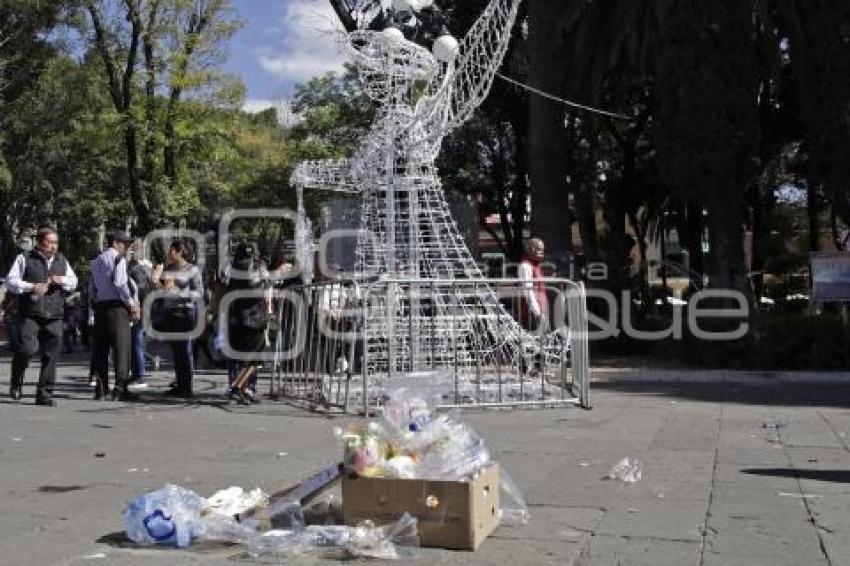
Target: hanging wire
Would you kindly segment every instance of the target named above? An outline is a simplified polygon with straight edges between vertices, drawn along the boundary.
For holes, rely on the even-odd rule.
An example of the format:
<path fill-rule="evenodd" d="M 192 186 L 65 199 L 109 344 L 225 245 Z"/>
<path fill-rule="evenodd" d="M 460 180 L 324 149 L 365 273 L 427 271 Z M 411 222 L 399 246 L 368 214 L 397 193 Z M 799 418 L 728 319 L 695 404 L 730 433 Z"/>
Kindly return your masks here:
<path fill-rule="evenodd" d="M 497 77 L 513 85 L 538 95 L 544 98 L 558 102 L 567 106 L 594 113 L 622 120 L 632 120 L 629 116 L 598 109 L 577 103 L 561 98 L 508 77 L 498 72 Z"/>

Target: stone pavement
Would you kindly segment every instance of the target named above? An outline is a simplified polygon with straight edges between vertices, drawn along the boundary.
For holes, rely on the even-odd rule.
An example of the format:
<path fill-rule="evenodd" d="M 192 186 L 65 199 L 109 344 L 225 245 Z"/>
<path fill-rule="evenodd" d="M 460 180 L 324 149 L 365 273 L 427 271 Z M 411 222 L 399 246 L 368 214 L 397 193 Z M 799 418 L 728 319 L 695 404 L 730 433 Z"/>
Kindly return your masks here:
<path fill-rule="evenodd" d="M 495 456 L 524 491 L 533 517 L 526 527 L 501 527 L 475 554 L 422 549 L 416 564 L 701 565 L 850 565 L 850 387 L 840 385 L 612 382 L 594 384 L 592 409 L 523 410 L 510 412 L 469 412 L 464 416 L 488 442 Z M 199 399 L 189 404 L 168 401 L 155 392 L 145 394 L 146 403 L 102 403 L 91 401 L 83 360 L 62 365 L 57 409 L 34 407 L 30 385 L 22 405 L 5 398 L 8 382 L 8 359 L 0 365 L 0 565 L 54 565 L 223 564 L 246 563 L 246 557 L 236 548 L 200 546 L 187 551 L 135 548 L 123 538 L 120 512 L 128 500 L 171 481 L 205 494 L 233 485 L 278 491 L 339 457 L 331 428 L 347 422 L 268 402 L 254 407 L 229 406 L 220 401 L 225 377 L 217 372 L 198 376 Z M 643 461 L 643 481 L 630 485 L 599 479 L 625 455 Z M 166 387 L 167 375 L 159 375 L 154 389 Z"/>

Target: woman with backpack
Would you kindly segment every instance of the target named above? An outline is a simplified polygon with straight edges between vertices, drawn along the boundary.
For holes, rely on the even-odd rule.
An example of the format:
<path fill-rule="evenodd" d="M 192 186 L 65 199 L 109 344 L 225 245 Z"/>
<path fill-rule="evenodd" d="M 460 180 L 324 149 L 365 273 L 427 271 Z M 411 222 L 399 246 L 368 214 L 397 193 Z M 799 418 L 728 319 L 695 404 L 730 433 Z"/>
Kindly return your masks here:
<path fill-rule="evenodd" d="M 227 332 L 230 349 L 235 356 L 231 355 L 228 364 L 228 374 L 229 380 L 228 397 L 242 404 L 259 403 L 256 391 L 258 360 L 256 355 L 266 348 L 266 329 L 268 322 L 268 303 L 264 294 L 265 283 L 255 257 L 254 245 L 242 244 L 236 248 L 227 285 L 227 293 L 250 293 L 245 296 L 232 296 L 227 313 Z"/>

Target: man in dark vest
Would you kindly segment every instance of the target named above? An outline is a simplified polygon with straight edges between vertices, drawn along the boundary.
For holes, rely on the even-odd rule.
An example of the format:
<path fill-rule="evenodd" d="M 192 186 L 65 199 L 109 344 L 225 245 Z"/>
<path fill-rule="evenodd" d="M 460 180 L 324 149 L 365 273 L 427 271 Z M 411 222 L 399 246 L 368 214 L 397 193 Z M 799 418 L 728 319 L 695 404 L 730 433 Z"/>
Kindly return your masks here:
<path fill-rule="evenodd" d="M 20 335 L 19 347 L 13 356 L 10 392 L 10 398 L 17 400 L 21 398 L 24 375 L 31 359 L 40 349 L 41 355 L 41 367 L 36 396 L 36 404 L 47 406 L 56 406 L 52 396 L 58 358 L 62 341 L 63 319 L 65 296 L 77 288 L 77 277 L 64 256 L 58 252 L 59 239 L 56 231 L 45 227 L 38 232 L 35 249 L 19 255 L 7 277 L 8 291 L 19 295 L 19 318 L 18 322 Z"/>

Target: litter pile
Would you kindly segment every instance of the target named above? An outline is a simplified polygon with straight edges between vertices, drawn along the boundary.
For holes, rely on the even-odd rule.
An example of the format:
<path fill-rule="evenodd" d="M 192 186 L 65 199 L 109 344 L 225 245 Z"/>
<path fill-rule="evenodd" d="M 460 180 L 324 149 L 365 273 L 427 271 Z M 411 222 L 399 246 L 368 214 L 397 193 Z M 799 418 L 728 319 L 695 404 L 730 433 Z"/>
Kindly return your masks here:
<path fill-rule="evenodd" d="M 436 409 L 440 401 L 440 395 L 417 389 L 399 388 L 390 392 L 380 421 L 351 425 L 345 429 L 337 429 L 336 434 L 342 441 L 344 452 L 343 463 L 347 471 L 361 476 L 397 479 L 462 480 L 470 477 L 490 463 L 490 454 L 484 442 L 472 428 L 460 421 L 457 413 L 439 414 Z"/>
<path fill-rule="evenodd" d="M 250 515 L 263 505 L 268 505 L 269 498 L 259 490 L 246 494 L 239 488 L 224 489 L 206 500 L 190 490 L 168 484 L 162 489 L 144 496 L 129 504 L 123 513 L 127 535 L 134 542 L 144 545 L 164 545 L 187 549 L 195 539 L 242 544 L 256 557 L 290 557 L 311 556 L 337 559 L 358 557 L 388 559 L 399 559 L 402 555 L 401 547 L 418 546 L 417 520 L 407 515 L 389 527 L 378 527 L 366 521 L 354 527 L 338 526 L 305 526 L 302 516 L 296 517 L 289 529 L 274 529 L 263 532 L 250 520 L 239 522 L 243 513 Z"/>
<path fill-rule="evenodd" d="M 483 439 L 455 413 L 445 414 L 436 412 L 441 396 L 426 389 L 401 387 L 389 392 L 382 419 L 335 430 L 342 447 L 343 461 L 321 471 L 295 487 L 270 497 L 259 489 L 249 492 L 237 487 L 222 490 L 206 499 L 187 489 L 169 484 L 130 503 L 123 513 L 127 534 L 132 541 L 144 545 L 165 545 L 186 549 L 196 540 L 241 544 L 253 557 L 289 558 L 307 556 L 332 559 L 357 558 L 397 559 L 407 557 L 417 545 L 473 550 L 500 524 L 527 523 L 529 510 L 518 488 L 493 460 Z M 311 525 L 305 519 L 304 506 L 342 477 L 344 525 Z M 458 528 L 460 522 L 469 528 Z"/>

